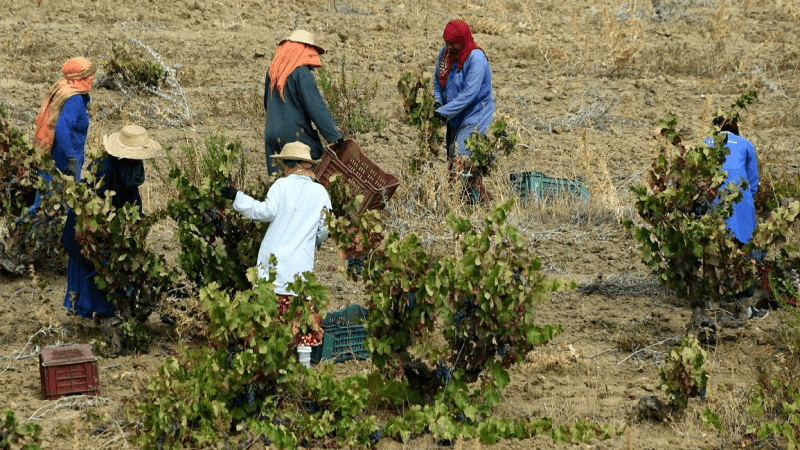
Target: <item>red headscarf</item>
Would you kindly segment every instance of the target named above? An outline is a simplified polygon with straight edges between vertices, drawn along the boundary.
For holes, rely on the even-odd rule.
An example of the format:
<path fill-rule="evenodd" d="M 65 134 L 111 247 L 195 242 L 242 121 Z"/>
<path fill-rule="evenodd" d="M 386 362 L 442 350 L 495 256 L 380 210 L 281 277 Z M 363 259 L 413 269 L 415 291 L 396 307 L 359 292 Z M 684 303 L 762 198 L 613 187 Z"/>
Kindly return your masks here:
<path fill-rule="evenodd" d="M 464 20 L 452 20 L 446 26 L 443 33 L 443 37 L 445 41 L 451 42 L 462 45 L 462 48 L 456 57 L 457 65 L 457 70 L 461 70 L 466 60 L 472 51 L 476 49 L 483 51 L 483 49 L 476 45 L 469 26 Z M 442 55 L 439 70 L 439 79 L 440 85 L 444 88 L 450 71 L 452 70 L 453 61 L 449 53 L 445 50 Z"/>
<path fill-rule="evenodd" d="M 35 120 L 36 128 L 32 145 L 38 154 L 48 154 L 51 150 L 54 143 L 55 130 L 62 107 L 67 100 L 74 95 L 88 93 L 91 89 L 92 84 L 97 68 L 88 60 L 84 58 L 72 58 L 64 63 L 62 70 L 64 77 L 52 86 L 45 97 Z"/>
<path fill-rule="evenodd" d="M 285 100 L 283 91 L 288 77 L 297 67 L 306 66 L 310 66 L 314 68 L 318 68 L 322 66 L 318 51 L 313 46 L 302 43 L 287 40 L 279 46 L 273 59 L 269 69 L 270 85 L 269 89 L 277 89 L 281 98 Z"/>

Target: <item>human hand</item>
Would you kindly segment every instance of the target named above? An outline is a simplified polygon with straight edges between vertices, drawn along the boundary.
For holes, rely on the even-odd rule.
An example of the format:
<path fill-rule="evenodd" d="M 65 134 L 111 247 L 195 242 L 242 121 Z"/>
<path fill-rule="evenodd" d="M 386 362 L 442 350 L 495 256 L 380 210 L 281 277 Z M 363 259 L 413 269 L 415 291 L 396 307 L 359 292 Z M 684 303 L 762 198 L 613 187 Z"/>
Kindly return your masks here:
<path fill-rule="evenodd" d="M 434 103 L 434 110 L 436 110 L 442 107 L 444 105 L 438 101 Z"/>
<path fill-rule="evenodd" d="M 238 192 L 239 191 L 232 186 L 224 186 L 219 189 L 220 193 L 224 198 L 232 200 L 235 199 Z"/>
<path fill-rule="evenodd" d="M 441 121 L 446 123 L 447 121 L 447 117 L 441 113 L 437 111 L 435 111 L 434 110 L 433 117 Z"/>
<path fill-rule="evenodd" d="M 65 170 L 63 172 L 64 174 L 70 176 L 74 176 L 77 174 L 78 168 L 78 160 L 75 158 L 68 158 L 67 161 L 67 166 Z"/>
<path fill-rule="evenodd" d="M 333 144 L 334 149 L 338 149 L 337 150 L 343 147 L 344 145 L 344 140 L 345 139 L 341 138 L 337 140 L 333 143 Z"/>

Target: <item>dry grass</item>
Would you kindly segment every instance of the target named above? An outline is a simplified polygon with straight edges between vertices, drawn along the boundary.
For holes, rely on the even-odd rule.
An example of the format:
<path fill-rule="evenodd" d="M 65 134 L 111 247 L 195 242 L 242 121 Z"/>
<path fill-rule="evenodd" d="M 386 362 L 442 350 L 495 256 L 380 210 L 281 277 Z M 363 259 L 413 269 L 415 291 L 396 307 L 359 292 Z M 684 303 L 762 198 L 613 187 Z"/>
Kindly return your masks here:
<path fill-rule="evenodd" d="M 576 143 L 577 150 L 577 160 L 583 170 L 585 175 L 589 181 L 589 188 L 592 194 L 592 201 L 597 202 L 617 216 L 622 216 L 622 206 L 608 168 L 606 155 L 596 150 L 594 151 L 590 150 L 587 140 L 587 133 L 585 130 Z"/>

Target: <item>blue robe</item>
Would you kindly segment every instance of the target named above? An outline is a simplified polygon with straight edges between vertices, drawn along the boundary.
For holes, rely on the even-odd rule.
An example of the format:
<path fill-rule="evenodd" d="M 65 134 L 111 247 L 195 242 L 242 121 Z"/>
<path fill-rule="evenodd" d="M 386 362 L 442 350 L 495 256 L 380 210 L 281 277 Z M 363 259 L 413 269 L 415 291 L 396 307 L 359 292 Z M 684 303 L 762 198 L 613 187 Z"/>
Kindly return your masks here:
<path fill-rule="evenodd" d="M 491 80 L 491 70 L 488 60 L 482 50 L 473 50 L 465 61 L 462 70 L 453 67 L 448 76 L 444 90 L 439 82 L 438 71 L 446 47 L 443 47 L 439 54 L 434 75 L 434 94 L 435 100 L 444 106 L 436 110 L 447 118 L 447 130 L 446 141 L 449 159 L 455 155 L 456 144 L 459 153 L 465 155 L 471 154 L 470 150 L 465 148 L 464 141 L 475 131 L 482 134 L 486 132 L 492 120 L 494 111 L 494 103 Z M 454 67 L 458 61 L 453 61 Z"/>
<path fill-rule="evenodd" d="M 114 315 L 115 310 L 114 305 L 106 299 L 106 295 L 97 288 L 94 279 L 97 273 L 91 261 L 83 256 L 80 245 L 76 239 L 75 232 L 76 216 L 73 211 L 69 211 L 65 228 L 61 241 L 69 257 L 68 268 L 67 292 L 65 296 L 64 305 L 71 312 L 83 317 L 91 318 L 93 313 L 108 316 Z M 110 190 L 116 192 L 112 199 L 112 205 L 116 208 L 120 208 L 128 203 L 137 205 L 141 211 L 142 203 L 138 188 L 144 181 L 144 172 L 142 162 L 138 160 L 119 159 L 110 155 L 93 163 L 98 165 L 97 178 L 103 177 L 104 182 L 97 192 L 99 196 L 104 197 L 106 192 Z"/>

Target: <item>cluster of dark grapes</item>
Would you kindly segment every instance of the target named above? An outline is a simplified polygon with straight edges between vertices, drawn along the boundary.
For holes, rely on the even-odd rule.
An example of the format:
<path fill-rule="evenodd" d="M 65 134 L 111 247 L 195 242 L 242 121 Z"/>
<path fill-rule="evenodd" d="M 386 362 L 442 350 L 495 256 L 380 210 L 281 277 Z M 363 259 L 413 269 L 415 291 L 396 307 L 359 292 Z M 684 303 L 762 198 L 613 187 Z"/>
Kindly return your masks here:
<path fill-rule="evenodd" d="M 467 313 L 471 313 L 476 308 L 476 304 L 475 303 L 472 299 L 468 298 L 464 298 L 463 302 L 464 306 L 465 309 Z"/>
<path fill-rule="evenodd" d="M 413 309 L 416 303 L 416 297 L 415 293 L 411 292 L 407 292 L 406 291 L 405 296 L 408 301 L 408 308 L 409 310 Z"/>
<path fill-rule="evenodd" d="M 361 274 L 363 267 L 363 257 L 358 257 L 348 256 L 347 258 L 348 266 L 347 271 L 353 272 L 357 275 Z"/>
<path fill-rule="evenodd" d="M 255 402 L 255 391 L 253 387 L 249 383 L 245 385 L 246 398 L 248 406 L 252 406 Z"/>
<path fill-rule="evenodd" d="M 521 275 L 519 271 L 520 270 L 515 270 L 513 276 L 514 280 L 519 283 L 519 282 L 523 281 L 521 279 Z"/>
<path fill-rule="evenodd" d="M 226 359 L 229 368 L 232 367 L 233 355 L 240 353 L 245 349 L 241 345 L 234 342 L 229 342 L 227 347 L 228 355 Z"/>
<path fill-rule="evenodd" d="M 222 223 L 221 216 L 215 208 L 213 211 L 212 209 L 212 221 L 216 229 L 218 229 L 218 230 L 222 228 Z"/>
<path fill-rule="evenodd" d="M 763 261 L 767 254 L 767 251 L 763 249 L 753 249 L 751 252 L 751 256 L 756 262 L 760 264 Z"/>
<path fill-rule="evenodd" d="M 444 382 L 448 381 L 451 375 L 451 371 L 448 366 L 441 363 L 438 363 L 435 370 L 435 374 L 437 378 Z"/>
<path fill-rule="evenodd" d="M 319 411 L 318 403 L 315 401 L 313 401 L 309 403 L 308 408 L 309 413 L 314 414 Z"/>
<path fill-rule="evenodd" d="M 234 398 L 234 406 L 242 406 L 246 401 L 249 406 L 252 406 L 255 402 L 255 391 L 249 383 L 244 385 L 244 393 Z"/>
<path fill-rule="evenodd" d="M 376 431 L 369 435 L 369 439 L 371 446 L 375 445 L 381 440 L 382 436 L 381 430 L 376 430 Z"/>
<path fill-rule="evenodd" d="M 501 358 L 503 358 L 504 357 L 506 352 L 506 348 L 504 343 L 500 343 L 497 347 L 497 355 Z"/>
<path fill-rule="evenodd" d="M 694 207 L 694 215 L 696 220 L 698 220 L 709 211 L 709 207 L 708 203 L 697 203 Z"/>
<path fill-rule="evenodd" d="M 457 311 L 454 317 L 454 324 L 457 325 L 461 324 L 461 323 L 467 315 L 472 313 L 476 309 L 476 304 L 469 298 L 464 298 L 463 305 L 464 309 Z"/>

